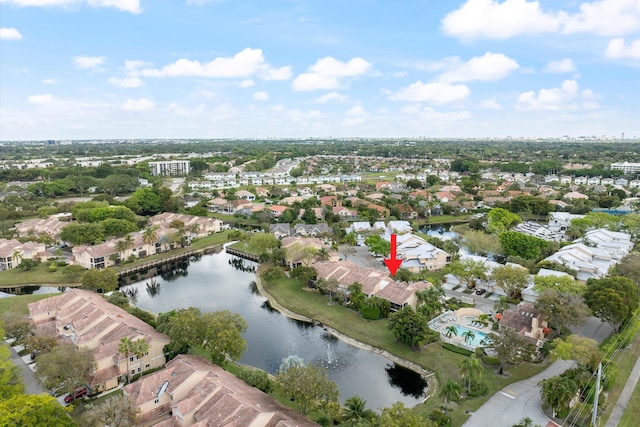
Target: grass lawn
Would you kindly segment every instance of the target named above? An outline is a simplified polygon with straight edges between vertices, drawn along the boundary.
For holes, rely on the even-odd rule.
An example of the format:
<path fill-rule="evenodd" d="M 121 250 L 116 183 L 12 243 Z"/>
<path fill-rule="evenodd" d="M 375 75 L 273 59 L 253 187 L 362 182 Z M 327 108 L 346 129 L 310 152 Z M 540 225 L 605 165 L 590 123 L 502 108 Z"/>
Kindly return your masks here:
<path fill-rule="evenodd" d="M 113 392 L 94 399 L 78 400 L 73 404 L 73 409 L 70 415 L 77 422 L 79 426 L 84 424 L 82 418 L 86 411 L 92 408 L 93 406 L 98 405 L 110 398 L 122 395 L 123 391 L 119 389 Z"/>
<path fill-rule="evenodd" d="M 328 296 L 322 296 L 317 293 L 304 290 L 297 280 L 285 279 L 275 284 L 267 286 L 267 290 L 283 306 L 328 325 L 357 340 L 388 351 L 404 359 L 414 362 L 426 369 L 434 372 L 441 383 L 449 379 L 461 380 L 459 364 L 466 357 L 441 348 L 439 343 L 430 344 L 424 350 L 416 350 L 396 342 L 394 337 L 387 327 L 388 321 L 384 319 L 372 321 L 363 319 L 358 313 L 336 304 L 328 305 Z M 487 395 L 463 400 L 456 409 L 450 413 L 454 421 L 453 426 L 459 426 L 468 416 L 464 414 L 464 410 L 476 410 L 493 394 L 508 384 L 531 376 L 543 370 L 547 364 L 536 364 L 524 363 L 517 366 L 510 366 L 505 369 L 510 375 L 506 378 L 497 376 L 495 367 L 485 368 L 483 381 L 488 387 Z M 429 414 L 434 407 L 441 405 L 441 400 L 434 396 L 423 404 L 417 406 L 415 410 L 424 415 Z"/>
<path fill-rule="evenodd" d="M 637 426 L 638 420 L 638 414 L 640 414 L 640 382 L 638 382 L 635 388 L 631 398 L 627 407 L 619 424 L 619 427 L 630 427 Z"/>
<path fill-rule="evenodd" d="M 629 347 L 621 351 L 613 362 L 617 365 L 617 375 L 613 385 L 608 393 L 607 400 L 608 404 L 606 409 L 602 415 L 602 420 L 601 425 L 605 425 L 613 407 L 617 401 L 626 383 L 630 373 L 640 354 L 640 332 L 633 339 Z M 637 425 L 637 416 L 640 414 L 640 399 L 639 382 L 634 391 L 633 396 L 630 401 L 628 406 L 625 411 L 623 419 L 631 420 L 632 418 L 636 420 L 633 424 L 627 424 L 621 423 L 620 426 L 625 425 Z"/>
<path fill-rule="evenodd" d="M 48 284 L 57 285 L 79 284 L 81 278 L 69 278 L 62 273 L 66 267 L 58 267 L 56 272 L 49 272 L 48 262 L 42 262 L 30 271 L 24 271 L 17 268 L 0 272 L 0 288 L 7 288 L 24 285 L 46 285 Z"/>
<path fill-rule="evenodd" d="M 27 306 L 30 303 L 34 302 L 50 297 L 57 295 L 58 294 L 36 294 L 34 295 L 22 295 L 11 297 L 4 298 L 0 298 L 0 315 L 7 313 L 14 313 L 22 315 L 27 315 L 29 314 Z"/>

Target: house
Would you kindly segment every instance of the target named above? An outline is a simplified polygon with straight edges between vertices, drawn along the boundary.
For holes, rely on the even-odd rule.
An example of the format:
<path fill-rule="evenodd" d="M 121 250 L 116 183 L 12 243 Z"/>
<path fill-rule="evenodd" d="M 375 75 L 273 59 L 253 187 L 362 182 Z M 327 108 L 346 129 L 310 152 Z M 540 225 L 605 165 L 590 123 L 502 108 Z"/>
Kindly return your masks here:
<path fill-rule="evenodd" d="M 286 255 L 285 259 L 291 268 L 301 265 L 309 266 L 316 260 L 318 252 L 324 249 L 326 250 L 323 241 L 318 238 L 312 237 L 302 238 L 304 237 L 284 237 L 281 241 L 281 248 L 286 251 Z M 328 256 L 337 261 L 337 254 L 334 253 Z M 310 250 L 306 251 L 308 247 Z"/>
<path fill-rule="evenodd" d="M 200 201 L 200 199 L 198 198 L 185 196 L 184 198 L 183 196 L 183 200 L 186 208 L 191 208 L 196 206 Z"/>
<path fill-rule="evenodd" d="M 57 243 L 60 239 L 60 234 L 63 228 L 68 225 L 71 218 L 71 213 L 61 214 L 52 215 L 45 219 L 34 219 L 28 220 L 15 224 L 15 228 L 18 236 L 23 237 L 47 235 Z"/>
<path fill-rule="evenodd" d="M 571 225 L 571 221 L 575 219 L 580 219 L 585 217 L 585 215 L 573 214 L 566 212 L 549 212 L 548 228 L 552 231 L 557 232 L 564 232 Z"/>
<path fill-rule="evenodd" d="M 333 214 L 338 216 L 343 220 L 345 220 L 354 219 L 358 217 L 358 212 L 355 210 L 340 206 L 337 206 L 332 208 L 332 212 Z"/>
<path fill-rule="evenodd" d="M 90 350 L 93 356 L 93 368 L 88 385 L 90 394 L 100 393 L 117 387 L 127 374 L 127 368 L 132 375 L 161 367 L 166 363 L 163 349 L 170 341 L 168 336 L 158 332 L 152 327 L 119 307 L 109 303 L 97 293 L 78 289 L 70 289 L 61 295 L 45 299 L 28 305 L 30 318 L 34 323 L 39 334 L 55 337 L 64 342 L 71 343 L 78 347 Z M 120 353 L 118 347 L 122 338 L 133 340 L 145 340 L 149 345 L 149 351 L 141 357 Z"/>
<path fill-rule="evenodd" d="M 279 223 L 275 224 L 269 224 L 269 233 L 275 236 L 276 238 L 281 239 L 285 237 L 289 237 L 291 234 L 291 225 L 288 223 Z"/>
<path fill-rule="evenodd" d="M 580 199 L 587 200 L 590 198 L 586 195 L 578 192 L 573 191 L 568 193 L 563 196 L 565 199 L 572 200 Z"/>
<path fill-rule="evenodd" d="M 288 208 L 289 207 L 278 205 L 273 205 L 268 207 L 268 209 L 272 214 L 275 218 L 279 218 Z"/>
<path fill-rule="evenodd" d="M 548 323 L 542 314 L 537 311 L 532 303 L 528 302 L 521 302 L 515 309 L 506 311 L 502 315 L 499 321 L 499 328 L 509 328 L 513 329 L 528 342 L 534 344 L 539 345 L 541 340 L 543 340 L 545 335 L 544 330 L 548 327 Z"/>
<path fill-rule="evenodd" d="M 410 233 L 414 230 L 408 221 L 391 220 L 393 221 L 389 221 L 388 226 L 389 233 L 398 234 L 403 234 Z"/>
<path fill-rule="evenodd" d="M 239 199 L 243 199 L 251 202 L 255 201 L 256 197 L 254 194 L 246 190 L 237 190 L 236 195 Z"/>
<path fill-rule="evenodd" d="M 322 206 L 327 206 L 334 207 L 338 206 L 338 201 L 337 197 L 333 195 L 328 195 L 330 196 L 324 196 L 319 198 L 320 204 Z"/>
<path fill-rule="evenodd" d="M 325 236 L 333 233 L 332 231 L 326 223 L 320 223 L 318 224 L 296 224 L 293 228 L 292 232 L 292 236 L 297 237 L 314 237 Z"/>
<path fill-rule="evenodd" d="M 224 210 L 229 213 L 235 213 L 241 210 L 250 208 L 252 204 L 253 203 L 244 199 L 238 199 L 236 200 L 228 201 L 224 207 Z"/>
<path fill-rule="evenodd" d="M 263 198 L 265 197 L 269 197 L 270 195 L 270 193 L 268 189 L 261 187 L 256 187 L 255 191 L 258 196 Z"/>
<path fill-rule="evenodd" d="M 36 259 L 48 256 L 47 255 L 44 243 L 32 242 L 28 242 L 22 243 L 14 239 L 0 239 L 0 271 L 13 269 L 17 267 L 26 259 Z"/>
<path fill-rule="evenodd" d="M 173 221 L 181 222 L 185 225 L 182 227 L 190 233 L 190 237 L 195 238 L 204 237 L 208 235 L 220 232 L 223 230 L 224 226 L 222 221 L 218 219 L 177 213 L 166 212 L 154 216 L 149 219 L 150 226 L 158 226 L 162 228 L 167 228 Z"/>
<path fill-rule="evenodd" d="M 307 427 L 318 426 L 293 409 L 278 403 L 275 399 L 258 389 L 248 385 L 234 375 L 198 356 L 190 355 L 179 355 L 168 363 L 165 368 L 124 387 L 123 392 L 140 408 L 139 421 L 140 425 L 161 427 L 178 426 L 216 426 Z"/>
<path fill-rule="evenodd" d="M 574 180 L 574 184 L 579 185 L 586 185 L 587 183 L 587 177 L 581 176 L 580 177 L 576 177 Z"/>
<path fill-rule="evenodd" d="M 410 233 L 407 233 L 402 235 L 398 235 L 396 239 L 397 245 L 397 256 L 403 260 L 402 267 L 414 273 L 416 273 L 424 270 L 437 271 L 445 267 L 452 259 L 451 255 L 427 242 L 423 239 Z"/>

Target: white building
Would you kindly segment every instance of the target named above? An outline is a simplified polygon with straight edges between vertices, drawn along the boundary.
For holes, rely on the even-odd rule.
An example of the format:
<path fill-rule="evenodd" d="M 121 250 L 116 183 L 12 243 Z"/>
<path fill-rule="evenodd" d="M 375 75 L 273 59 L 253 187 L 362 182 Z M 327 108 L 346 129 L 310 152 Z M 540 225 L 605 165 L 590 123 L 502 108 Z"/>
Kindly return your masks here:
<path fill-rule="evenodd" d="M 186 160 L 170 160 L 172 161 L 167 161 L 149 162 L 149 166 L 151 170 L 151 176 L 169 176 L 184 175 L 189 174 L 190 168 L 190 161 Z"/>
<path fill-rule="evenodd" d="M 625 162 L 623 163 L 612 163 L 611 165 L 611 169 L 614 170 L 621 170 L 626 174 L 632 174 L 640 172 L 640 163 L 631 163 Z"/>

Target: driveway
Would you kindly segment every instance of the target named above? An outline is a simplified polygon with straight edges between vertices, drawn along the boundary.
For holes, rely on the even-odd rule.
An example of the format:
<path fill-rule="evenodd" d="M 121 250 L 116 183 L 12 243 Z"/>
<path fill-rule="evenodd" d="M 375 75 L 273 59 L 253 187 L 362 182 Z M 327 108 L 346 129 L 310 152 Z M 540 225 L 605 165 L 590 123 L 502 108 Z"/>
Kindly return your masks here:
<path fill-rule="evenodd" d="M 24 361 L 18 354 L 15 349 L 11 346 L 11 359 L 14 365 L 18 367 L 21 371 L 23 379 L 25 386 L 25 390 L 26 394 L 38 394 L 47 393 L 47 390 L 43 388 L 39 380 L 35 377 L 34 373 L 30 367 Z"/>
<path fill-rule="evenodd" d="M 539 381 L 559 374 L 573 366 L 574 362 L 559 360 L 550 365 L 546 370 L 532 377 L 509 385 L 495 394 L 475 412 L 471 416 L 462 426 L 467 427 L 479 427 L 510 426 L 516 424 L 523 418 L 528 417 L 532 419 L 534 425 L 538 424 L 543 426 L 547 425 L 549 419 L 541 410 L 542 399 L 537 385 Z"/>
<path fill-rule="evenodd" d="M 348 256 L 347 260 L 352 262 L 361 267 L 365 268 L 369 268 L 377 270 L 387 270 L 388 272 L 386 265 L 379 259 L 374 258 L 369 252 L 368 248 L 365 246 L 358 246 L 354 247 L 355 251 L 353 254 Z M 340 257 L 342 258 L 344 253 L 341 246 L 339 250 Z"/>

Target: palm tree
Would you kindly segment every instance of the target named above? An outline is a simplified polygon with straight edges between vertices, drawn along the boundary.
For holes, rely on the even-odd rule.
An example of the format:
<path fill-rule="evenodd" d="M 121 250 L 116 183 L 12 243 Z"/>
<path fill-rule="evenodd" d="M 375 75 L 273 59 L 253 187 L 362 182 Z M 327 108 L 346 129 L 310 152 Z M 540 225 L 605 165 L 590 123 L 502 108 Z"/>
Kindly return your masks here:
<path fill-rule="evenodd" d="M 197 237 L 200 229 L 201 228 L 200 224 L 196 223 L 194 223 L 189 226 L 188 226 L 187 230 L 191 233 L 192 233 L 192 237 Z"/>
<path fill-rule="evenodd" d="M 461 372 L 464 378 L 468 380 L 468 392 L 470 392 L 472 382 L 477 382 L 481 381 L 484 371 L 484 370 L 480 361 L 475 354 L 471 354 L 470 358 L 463 359 L 460 365 Z"/>
<path fill-rule="evenodd" d="M 473 331 L 469 330 L 466 331 L 462 333 L 462 337 L 464 338 L 465 343 L 469 344 L 473 339 L 475 337 L 475 333 Z"/>
<path fill-rule="evenodd" d="M 118 346 L 118 351 L 123 354 L 125 355 L 127 364 L 127 383 L 129 383 L 130 374 L 129 363 L 129 355 L 132 351 L 132 349 L 133 341 L 131 340 L 127 337 L 122 337 Z"/>
<path fill-rule="evenodd" d="M 345 407 L 343 411 L 343 422 L 347 425 L 359 425 L 357 426 L 369 425 L 369 421 L 376 415 L 372 410 L 366 408 L 366 400 L 365 400 L 359 396 L 354 396 L 349 398 L 345 402 Z"/>
<path fill-rule="evenodd" d="M 322 260 L 325 261 L 329 259 L 330 259 L 330 254 L 328 250 L 324 247 L 322 247 L 318 252 L 317 256 Z"/>
<path fill-rule="evenodd" d="M 449 413 L 448 412 L 448 403 L 452 401 L 456 401 L 459 397 L 462 391 L 462 387 L 457 382 L 452 380 L 448 380 L 444 385 L 440 392 L 440 396 L 443 400 L 445 407 L 445 414 Z"/>
<path fill-rule="evenodd" d="M 157 231 L 159 227 L 157 226 L 152 226 L 144 229 L 142 233 L 142 239 L 144 243 L 148 245 L 152 244 L 156 242 L 158 237 Z"/>
<path fill-rule="evenodd" d="M 508 301 L 508 299 L 504 296 L 500 296 L 498 300 L 494 303 L 493 309 L 497 312 L 502 313 L 510 307 Z"/>
<path fill-rule="evenodd" d="M 149 342 L 144 339 L 139 339 L 134 342 L 133 341 L 133 345 L 131 349 L 132 353 L 136 355 L 138 359 L 143 359 L 143 357 L 147 354 L 148 354 L 150 347 Z M 141 360 L 141 364 L 142 366 L 142 362 Z"/>
<path fill-rule="evenodd" d="M 456 336 L 458 335 L 458 331 L 455 325 L 449 325 L 445 330 L 445 336 L 447 336 L 447 338 L 451 338 L 452 336 Z"/>

